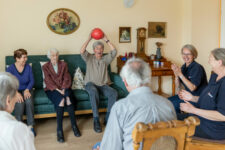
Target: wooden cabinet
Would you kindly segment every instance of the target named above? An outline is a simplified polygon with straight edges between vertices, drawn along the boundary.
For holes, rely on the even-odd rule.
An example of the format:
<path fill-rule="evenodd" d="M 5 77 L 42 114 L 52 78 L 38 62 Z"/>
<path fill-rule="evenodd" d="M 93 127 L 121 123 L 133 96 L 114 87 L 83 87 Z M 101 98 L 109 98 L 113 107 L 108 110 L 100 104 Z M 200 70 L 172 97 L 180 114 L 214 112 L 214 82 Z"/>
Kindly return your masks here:
<path fill-rule="evenodd" d="M 172 78 L 172 95 L 175 95 L 175 77 L 173 72 L 171 68 L 171 62 L 166 60 L 166 59 L 162 57 L 160 60 L 151 60 L 148 58 L 144 60 L 148 63 L 151 68 L 152 72 L 152 76 L 157 77 L 158 77 L 158 89 L 157 93 L 161 95 L 163 95 L 162 90 L 161 83 L 162 85 L 161 81 L 162 83 L 161 77 L 164 76 L 171 76 Z M 126 61 L 122 61 L 123 56 L 119 56 L 118 58 L 117 56 L 117 63 L 118 73 L 119 73 Z M 155 61 L 158 61 L 163 62 L 163 67 L 162 65 L 154 64 Z"/>

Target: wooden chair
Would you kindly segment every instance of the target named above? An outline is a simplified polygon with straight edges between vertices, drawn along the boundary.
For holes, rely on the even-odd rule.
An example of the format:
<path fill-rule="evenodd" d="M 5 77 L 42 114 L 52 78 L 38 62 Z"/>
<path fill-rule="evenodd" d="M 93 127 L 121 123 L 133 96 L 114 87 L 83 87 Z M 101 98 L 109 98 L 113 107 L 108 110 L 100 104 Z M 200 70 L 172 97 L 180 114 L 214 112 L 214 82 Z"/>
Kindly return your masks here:
<path fill-rule="evenodd" d="M 193 136 L 195 131 L 195 127 L 200 124 L 200 120 L 196 117 L 189 117 L 183 121 L 174 120 L 166 122 L 159 122 L 155 124 L 151 124 L 151 123 L 147 124 L 141 123 L 137 123 L 134 129 L 132 134 L 134 150 L 139 150 L 140 144 L 142 144 L 142 150 L 157 150 L 184 150 L 185 148 L 185 144 L 186 142 L 190 142 L 192 140 L 191 136 Z"/>
<path fill-rule="evenodd" d="M 186 150 L 225 150 L 225 140 L 211 140 L 202 138 L 194 137 L 191 140 L 191 141 L 186 142 L 185 149 Z"/>

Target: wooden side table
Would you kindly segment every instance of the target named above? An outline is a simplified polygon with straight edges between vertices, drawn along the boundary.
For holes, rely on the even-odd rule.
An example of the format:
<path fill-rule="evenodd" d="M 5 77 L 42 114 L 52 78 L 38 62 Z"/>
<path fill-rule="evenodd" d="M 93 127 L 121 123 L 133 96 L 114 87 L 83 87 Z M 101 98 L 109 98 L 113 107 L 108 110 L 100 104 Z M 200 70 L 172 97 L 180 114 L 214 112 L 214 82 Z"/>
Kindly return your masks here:
<path fill-rule="evenodd" d="M 162 82 L 161 77 L 164 76 L 171 76 L 172 78 L 172 95 L 175 95 L 175 76 L 171 68 L 171 62 L 166 60 L 166 59 L 162 57 L 159 61 L 164 63 L 164 65 L 162 66 L 158 66 L 158 67 L 152 63 L 157 60 L 149 60 L 151 59 L 144 60 L 150 65 L 152 72 L 152 76 L 154 77 L 158 77 L 158 89 L 157 93 L 160 95 L 161 95 L 165 94 L 162 91 L 162 85 L 161 87 Z M 118 73 L 119 73 L 126 61 L 122 61 L 122 57 L 124 56 L 120 56 L 118 57 L 117 58 L 117 63 Z"/>

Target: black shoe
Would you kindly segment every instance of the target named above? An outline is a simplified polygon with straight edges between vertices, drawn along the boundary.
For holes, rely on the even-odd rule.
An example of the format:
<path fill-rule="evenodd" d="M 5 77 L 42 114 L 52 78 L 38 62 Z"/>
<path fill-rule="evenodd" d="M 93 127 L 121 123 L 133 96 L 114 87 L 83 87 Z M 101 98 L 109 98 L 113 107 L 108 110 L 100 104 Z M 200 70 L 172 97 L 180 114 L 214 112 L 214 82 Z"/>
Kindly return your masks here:
<path fill-rule="evenodd" d="M 102 132 L 101 124 L 100 124 L 99 120 L 94 120 L 94 128 L 95 132 L 99 133 Z"/>
<path fill-rule="evenodd" d="M 107 112 L 104 120 L 104 124 L 106 127 L 107 124 L 110 113 L 111 112 Z"/>
<path fill-rule="evenodd" d="M 32 126 L 31 130 L 34 136 L 35 138 L 36 136 L 36 132 L 34 128 Z"/>
<path fill-rule="evenodd" d="M 81 134 L 77 126 L 78 125 L 76 125 L 72 126 L 72 127 L 74 134 L 76 137 L 80 137 L 81 135 Z"/>
<path fill-rule="evenodd" d="M 65 142 L 64 141 L 64 138 L 63 131 L 57 131 L 57 141 L 61 143 Z"/>
<path fill-rule="evenodd" d="M 107 120 L 105 118 L 103 123 L 106 127 L 107 123 Z"/>

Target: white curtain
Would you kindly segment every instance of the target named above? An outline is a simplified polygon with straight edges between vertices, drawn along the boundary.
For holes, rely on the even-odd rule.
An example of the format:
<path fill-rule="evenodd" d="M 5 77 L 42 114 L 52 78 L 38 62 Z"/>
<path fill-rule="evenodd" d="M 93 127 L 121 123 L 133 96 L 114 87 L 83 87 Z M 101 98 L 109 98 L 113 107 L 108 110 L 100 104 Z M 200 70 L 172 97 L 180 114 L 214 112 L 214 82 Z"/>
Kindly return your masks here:
<path fill-rule="evenodd" d="M 221 0 L 221 30 L 220 37 L 221 35 L 220 40 L 220 47 L 221 47 L 225 48 L 225 0 Z"/>

